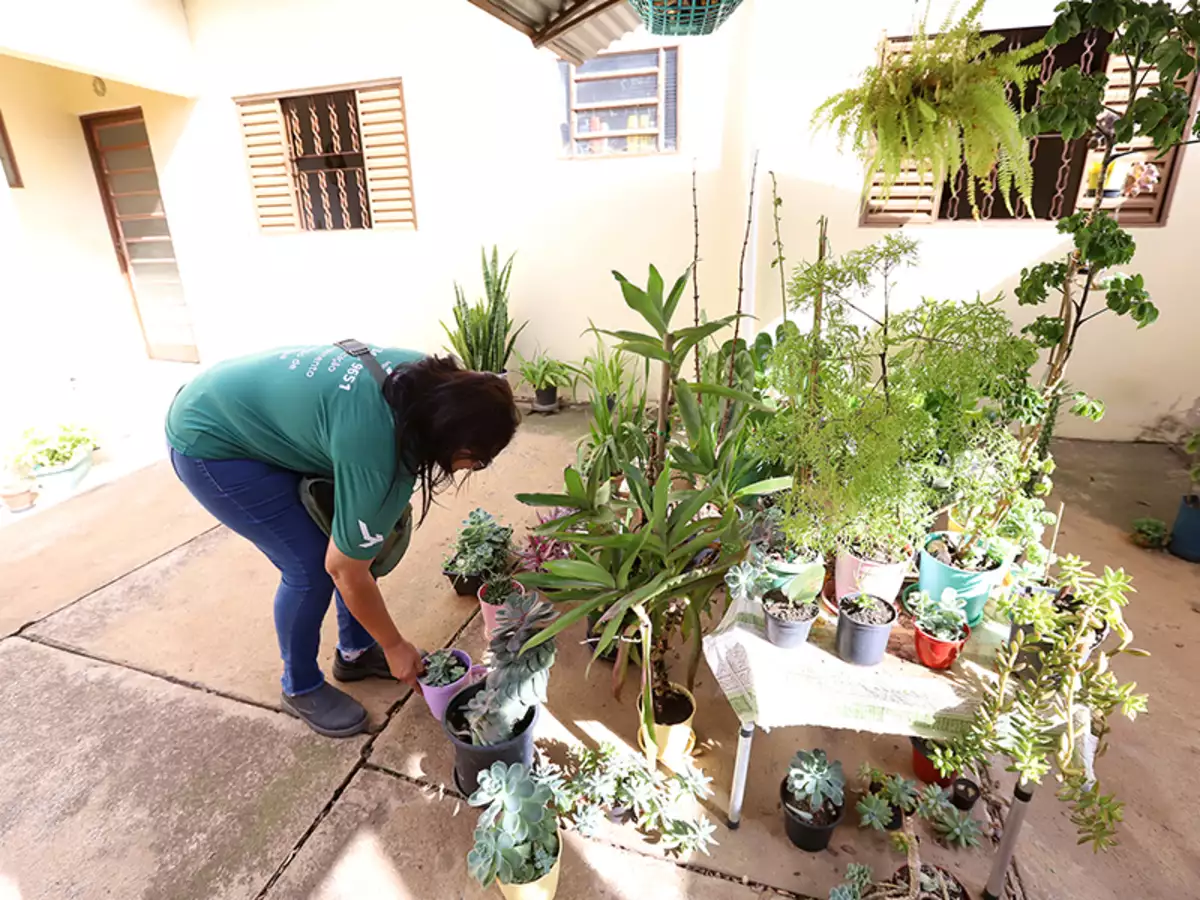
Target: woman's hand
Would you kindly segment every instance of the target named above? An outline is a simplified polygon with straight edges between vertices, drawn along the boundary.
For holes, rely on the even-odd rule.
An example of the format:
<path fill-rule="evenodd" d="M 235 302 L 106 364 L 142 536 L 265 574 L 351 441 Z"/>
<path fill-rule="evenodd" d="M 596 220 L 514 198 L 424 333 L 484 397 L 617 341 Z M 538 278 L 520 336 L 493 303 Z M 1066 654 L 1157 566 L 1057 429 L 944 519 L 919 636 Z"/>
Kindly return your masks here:
<path fill-rule="evenodd" d="M 425 673 L 425 667 L 420 652 L 407 640 L 400 638 L 398 642 L 383 648 L 392 675 L 398 680 L 407 684 L 417 693 L 423 693 L 417 677 Z"/>

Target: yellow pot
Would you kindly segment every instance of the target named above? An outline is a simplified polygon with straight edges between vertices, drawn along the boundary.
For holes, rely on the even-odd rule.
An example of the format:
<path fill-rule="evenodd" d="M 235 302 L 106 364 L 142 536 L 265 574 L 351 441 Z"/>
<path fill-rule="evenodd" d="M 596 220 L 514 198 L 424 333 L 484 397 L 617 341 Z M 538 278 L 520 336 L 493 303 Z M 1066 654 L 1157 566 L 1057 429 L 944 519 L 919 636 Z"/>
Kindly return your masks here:
<path fill-rule="evenodd" d="M 681 685 L 672 682 L 671 687 L 686 696 L 692 704 L 692 713 L 684 722 L 672 725 L 654 724 L 654 737 L 657 759 L 669 764 L 687 759 L 695 745 L 695 734 L 692 726 L 696 705 L 695 699 L 691 692 Z M 639 745 L 645 750 L 647 744 L 646 740 L 645 725 L 640 725 L 638 735 Z M 642 712 L 642 705 L 639 697 L 638 708 L 640 720 Z"/>
<path fill-rule="evenodd" d="M 955 519 L 955 510 L 951 509 L 947 515 L 947 525 L 946 530 L 951 533 L 961 534 L 965 531 L 965 527 Z"/>
<path fill-rule="evenodd" d="M 496 883 L 506 900 L 553 900 L 557 890 L 561 866 L 561 862 L 565 846 L 560 828 L 559 833 L 559 852 L 554 864 L 548 873 L 536 881 L 524 884 L 506 884 L 497 880 Z"/>

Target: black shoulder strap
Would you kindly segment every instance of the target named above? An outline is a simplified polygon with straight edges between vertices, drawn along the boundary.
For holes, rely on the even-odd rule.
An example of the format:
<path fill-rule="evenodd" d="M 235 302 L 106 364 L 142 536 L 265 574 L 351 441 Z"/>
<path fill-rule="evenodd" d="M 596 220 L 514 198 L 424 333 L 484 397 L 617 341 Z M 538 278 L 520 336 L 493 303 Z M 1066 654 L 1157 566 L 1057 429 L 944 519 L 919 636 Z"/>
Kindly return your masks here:
<path fill-rule="evenodd" d="M 382 389 L 388 374 L 379 363 L 366 344 L 353 339 L 347 339 L 334 344 L 351 356 L 361 361 Z"/>

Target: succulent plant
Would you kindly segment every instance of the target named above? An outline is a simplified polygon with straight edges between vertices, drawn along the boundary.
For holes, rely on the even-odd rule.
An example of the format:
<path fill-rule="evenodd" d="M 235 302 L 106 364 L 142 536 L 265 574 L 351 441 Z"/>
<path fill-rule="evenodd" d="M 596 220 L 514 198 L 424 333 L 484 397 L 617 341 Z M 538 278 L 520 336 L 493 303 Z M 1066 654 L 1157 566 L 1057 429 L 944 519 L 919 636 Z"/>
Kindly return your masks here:
<path fill-rule="evenodd" d="M 475 844 L 467 857 L 469 873 L 484 887 L 497 880 L 507 884 L 526 884 L 537 880 L 549 872 L 560 852 L 556 814 L 552 804 L 553 794 L 549 786 L 537 782 L 521 763 L 509 765 L 498 761 L 479 774 L 478 787 L 468 800 L 470 805 L 485 808 L 479 819 L 475 833 Z"/>
<path fill-rule="evenodd" d="M 847 867 L 844 883 L 835 887 L 829 895 L 829 900 L 862 900 L 873 881 L 873 875 L 870 867 L 859 863 L 851 863 Z"/>
<path fill-rule="evenodd" d="M 467 667 L 450 649 L 441 649 L 427 655 L 424 660 L 426 671 L 420 680 L 422 684 L 431 687 L 444 687 L 452 684 L 466 675 Z"/>
<path fill-rule="evenodd" d="M 879 831 L 886 831 L 894 815 L 894 810 L 892 806 L 884 797 L 877 793 L 868 793 L 862 797 L 855 806 L 860 816 L 860 827 L 869 827 Z"/>
<path fill-rule="evenodd" d="M 794 810 L 804 818 L 809 818 L 827 803 L 840 808 L 844 803 L 845 776 L 840 761 L 830 761 L 823 749 L 816 749 L 811 751 L 798 751 L 790 765 L 787 777 L 787 787 L 794 802 L 799 807 Z"/>
<path fill-rule="evenodd" d="M 933 821 L 935 829 L 949 845 L 962 848 L 979 846 L 982 833 L 979 823 L 968 813 L 947 804 Z"/>
<path fill-rule="evenodd" d="M 933 600 L 927 592 L 921 591 L 912 596 L 910 603 L 917 627 L 926 634 L 939 640 L 952 642 L 962 640 L 966 634 L 965 602 L 953 588 L 945 588 L 939 600 Z"/>
<path fill-rule="evenodd" d="M 919 800 L 919 790 L 916 782 L 894 774 L 888 776 L 884 781 L 880 794 L 889 804 L 900 809 L 907 814 L 914 811 Z"/>
<path fill-rule="evenodd" d="M 489 644 L 490 669 L 483 688 L 468 701 L 464 714 L 469 730 L 469 737 L 474 744 L 484 746 L 493 745 L 510 739 L 531 707 L 546 700 L 549 675 L 556 653 L 554 641 L 548 640 L 524 653 L 520 651 L 527 641 L 556 618 L 557 612 L 536 594 L 511 593 L 498 612 L 496 625 Z"/>
<path fill-rule="evenodd" d="M 458 534 L 453 554 L 446 561 L 443 568 L 449 573 L 467 576 L 483 576 L 512 571 L 511 550 L 512 528 L 500 525 L 492 515 L 479 507 L 469 514 Z"/>

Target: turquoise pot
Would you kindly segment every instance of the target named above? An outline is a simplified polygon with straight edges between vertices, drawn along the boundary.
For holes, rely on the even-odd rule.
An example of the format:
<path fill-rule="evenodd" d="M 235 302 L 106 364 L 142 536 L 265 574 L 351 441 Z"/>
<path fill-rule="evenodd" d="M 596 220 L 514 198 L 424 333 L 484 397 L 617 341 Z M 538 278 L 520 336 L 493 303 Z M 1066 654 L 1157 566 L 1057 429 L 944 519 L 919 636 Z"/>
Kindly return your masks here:
<path fill-rule="evenodd" d="M 938 532 L 927 537 L 919 555 L 919 567 L 918 590 L 928 593 L 931 598 L 940 598 L 946 588 L 953 588 L 964 602 L 968 626 L 976 627 L 983 618 L 983 611 L 991 591 L 1003 581 L 1008 569 L 1008 563 L 1004 563 L 993 569 L 981 572 L 966 572 L 944 564 L 926 551 L 924 547 L 937 538 L 947 538 L 949 534 Z"/>

